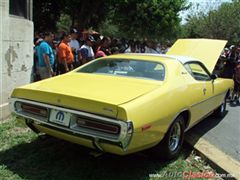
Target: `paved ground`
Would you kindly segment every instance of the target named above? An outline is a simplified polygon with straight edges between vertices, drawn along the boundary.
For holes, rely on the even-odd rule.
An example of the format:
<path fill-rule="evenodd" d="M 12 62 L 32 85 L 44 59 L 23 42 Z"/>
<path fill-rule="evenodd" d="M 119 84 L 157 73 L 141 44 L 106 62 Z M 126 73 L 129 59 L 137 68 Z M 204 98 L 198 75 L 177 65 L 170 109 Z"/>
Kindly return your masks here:
<path fill-rule="evenodd" d="M 236 173 L 240 171 L 240 165 L 239 167 L 240 161 L 240 105 L 235 105 L 237 104 L 232 105 L 228 104 L 227 108 L 227 112 L 224 118 L 219 119 L 212 116 L 208 117 L 193 128 L 187 133 L 186 138 L 188 142 L 193 145 L 198 150 L 202 153 L 206 155 L 211 160 L 218 164 L 222 168 L 228 172 Z"/>

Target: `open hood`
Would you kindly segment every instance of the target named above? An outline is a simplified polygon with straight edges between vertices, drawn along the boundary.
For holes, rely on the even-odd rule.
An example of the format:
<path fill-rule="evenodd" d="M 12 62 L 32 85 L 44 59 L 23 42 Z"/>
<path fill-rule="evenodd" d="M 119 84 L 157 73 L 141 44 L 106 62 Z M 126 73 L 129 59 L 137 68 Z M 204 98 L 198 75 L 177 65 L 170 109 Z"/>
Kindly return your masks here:
<path fill-rule="evenodd" d="M 167 53 L 167 55 L 176 55 L 192 57 L 192 58 L 197 59 L 203 63 L 207 68 L 210 72 L 212 72 L 218 60 L 221 53 L 227 42 L 228 41 L 223 40 L 203 39 L 178 39 L 173 45 Z"/>

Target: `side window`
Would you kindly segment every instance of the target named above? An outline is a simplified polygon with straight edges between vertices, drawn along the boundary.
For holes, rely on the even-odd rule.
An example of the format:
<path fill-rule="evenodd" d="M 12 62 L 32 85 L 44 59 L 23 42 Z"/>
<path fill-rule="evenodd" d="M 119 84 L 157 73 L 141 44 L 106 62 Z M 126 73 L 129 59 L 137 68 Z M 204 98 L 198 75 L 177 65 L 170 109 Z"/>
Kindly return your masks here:
<path fill-rule="evenodd" d="M 211 80 L 211 79 L 208 73 L 203 67 L 202 65 L 195 62 L 193 63 L 188 63 L 184 65 L 187 71 L 192 75 L 194 79 L 201 81 L 206 81 Z"/>

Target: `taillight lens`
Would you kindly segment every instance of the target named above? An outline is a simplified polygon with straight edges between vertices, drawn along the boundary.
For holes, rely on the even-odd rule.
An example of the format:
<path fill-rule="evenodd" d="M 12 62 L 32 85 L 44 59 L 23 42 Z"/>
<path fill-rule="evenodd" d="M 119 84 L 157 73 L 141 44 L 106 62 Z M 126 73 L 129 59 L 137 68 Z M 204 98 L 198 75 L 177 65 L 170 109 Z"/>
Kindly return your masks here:
<path fill-rule="evenodd" d="M 119 134 L 120 132 L 120 127 L 118 125 L 110 124 L 103 123 L 91 120 L 84 119 L 80 118 L 78 118 L 76 122 L 79 127 L 82 127 L 90 129 L 99 131 L 107 133 L 115 134 Z"/>
<path fill-rule="evenodd" d="M 22 112 L 25 112 L 33 114 L 44 117 L 47 117 L 48 116 L 48 112 L 47 109 L 42 107 L 29 104 L 23 103 L 22 102 L 21 107 Z"/>

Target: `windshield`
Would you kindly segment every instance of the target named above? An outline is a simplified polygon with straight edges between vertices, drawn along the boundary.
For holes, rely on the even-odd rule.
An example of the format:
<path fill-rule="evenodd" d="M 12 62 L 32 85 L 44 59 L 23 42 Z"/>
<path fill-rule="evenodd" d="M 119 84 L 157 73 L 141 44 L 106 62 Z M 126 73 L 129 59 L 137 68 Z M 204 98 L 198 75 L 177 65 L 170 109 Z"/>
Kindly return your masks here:
<path fill-rule="evenodd" d="M 123 59 L 100 59 L 102 60 L 97 60 L 83 67 L 76 72 L 102 74 L 121 76 L 134 77 L 141 78 L 145 78 L 163 81 L 165 76 L 165 69 L 163 65 L 157 62 L 145 61 L 141 60 Z"/>

